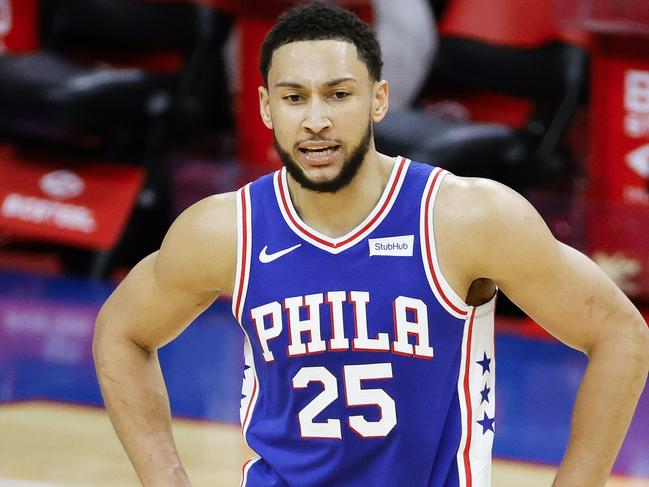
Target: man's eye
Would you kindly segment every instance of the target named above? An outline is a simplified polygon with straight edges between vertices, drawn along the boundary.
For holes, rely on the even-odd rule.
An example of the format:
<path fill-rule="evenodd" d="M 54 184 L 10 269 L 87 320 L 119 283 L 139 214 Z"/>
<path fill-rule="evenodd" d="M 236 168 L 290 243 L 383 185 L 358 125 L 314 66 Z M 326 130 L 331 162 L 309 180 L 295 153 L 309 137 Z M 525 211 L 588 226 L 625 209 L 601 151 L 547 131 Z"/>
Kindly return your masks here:
<path fill-rule="evenodd" d="M 343 99 L 349 96 L 349 93 L 341 91 L 338 91 L 333 93 L 333 97 L 336 99 Z"/>
<path fill-rule="evenodd" d="M 295 94 L 291 94 L 284 97 L 284 98 L 292 103 L 298 103 L 303 98 L 299 95 Z"/>

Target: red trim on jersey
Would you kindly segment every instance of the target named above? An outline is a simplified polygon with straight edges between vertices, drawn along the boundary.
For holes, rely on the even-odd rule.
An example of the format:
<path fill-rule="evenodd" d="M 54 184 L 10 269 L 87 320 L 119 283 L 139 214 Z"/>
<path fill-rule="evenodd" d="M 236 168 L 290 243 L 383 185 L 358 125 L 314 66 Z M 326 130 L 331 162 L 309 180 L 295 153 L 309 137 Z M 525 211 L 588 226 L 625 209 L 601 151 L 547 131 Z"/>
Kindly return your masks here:
<path fill-rule="evenodd" d="M 389 206 L 396 191 L 405 163 L 405 159 L 400 158 L 399 165 L 386 199 L 381 207 L 374 217 L 369 222 L 351 236 L 343 241 L 339 242 L 333 242 L 317 236 L 310 232 L 308 228 L 305 228 L 293 214 L 292 207 L 288 202 L 287 197 L 282 178 L 280 172 L 279 185 L 278 183 L 282 205 L 292 224 L 303 234 L 321 244 L 334 249 L 346 245 L 356 239 L 368 230 L 377 220 L 383 216 L 385 209 Z"/>
<path fill-rule="evenodd" d="M 241 206 L 242 210 L 241 212 L 242 236 L 241 249 L 242 247 L 241 259 L 242 259 L 240 267 L 241 271 L 239 278 L 238 292 L 236 298 L 236 303 L 235 307 L 236 313 L 236 318 L 239 319 L 242 311 L 240 308 L 242 303 L 242 297 L 245 279 L 247 271 L 248 255 L 247 256 L 248 246 L 248 237 L 247 228 L 248 224 L 247 209 L 245 193 L 245 188 L 240 189 L 241 199 Z"/>
<path fill-rule="evenodd" d="M 467 413 L 467 438 L 464 451 L 464 462 L 466 478 L 466 487 L 472 487 L 472 476 L 470 460 L 470 453 L 472 430 L 472 408 L 469 383 L 469 379 L 471 362 L 471 354 L 472 336 L 474 320 L 476 308 L 472 309 L 469 325 L 467 344 L 464 378 L 464 390 Z"/>
<path fill-rule="evenodd" d="M 431 252 L 431 248 L 429 222 L 430 206 L 432 196 L 439 177 L 443 172 L 442 170 L 438 170 L 434 177 L 426 196 L 425 211 L 424 220 L 425 218 L 425 229 L 424 227 L 426 249 L 427 263 L 436 288 L 446 304 L 454 311 L 462 316 L 466 316 L 467 312 L 454 305 L 444 292 L 437 276 L 433 262 L 433 258 Z"/>
<path fill-rule="evenodd" d="M 242 469 L 241 480 L 239 486 L 240 487 L 244 487 L 244 480 L 248 480 L 246 478 L 246 469 L 250 464 L 256 460 L 257 459 L 249 459 L 243 464 Z"/>

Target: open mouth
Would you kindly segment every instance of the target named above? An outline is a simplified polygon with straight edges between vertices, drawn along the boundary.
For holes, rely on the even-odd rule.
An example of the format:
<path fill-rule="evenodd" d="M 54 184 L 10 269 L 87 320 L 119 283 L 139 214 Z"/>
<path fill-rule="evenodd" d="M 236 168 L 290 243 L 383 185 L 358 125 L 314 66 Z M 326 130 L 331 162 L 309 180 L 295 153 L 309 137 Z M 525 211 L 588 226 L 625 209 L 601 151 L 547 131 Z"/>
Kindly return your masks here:
<path fill-rule="evenodd" d="M 331 155 L 338 150 L 340 146 L 336 145 L 337 146 L 333 146 L 327 147 L 314 149 L 300 148 L 299 150 L 304 154 L 308 156 L 317 157 L 326 157 Z"/>

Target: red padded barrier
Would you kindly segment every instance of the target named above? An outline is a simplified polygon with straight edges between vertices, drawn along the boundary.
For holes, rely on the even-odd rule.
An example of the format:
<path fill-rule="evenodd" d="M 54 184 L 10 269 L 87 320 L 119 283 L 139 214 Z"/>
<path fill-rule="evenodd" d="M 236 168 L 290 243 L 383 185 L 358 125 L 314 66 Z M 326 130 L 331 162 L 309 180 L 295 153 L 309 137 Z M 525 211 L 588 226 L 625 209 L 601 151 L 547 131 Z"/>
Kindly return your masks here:
<path fill-rule="evenodd" d="M 587 47 L 590 43 L 590 35 L 582 29 L 557 22 L 557 13 L 556 0 L 531 0 L 523 2 L 519 0 L 451 0 L 439 23 L 439 36 L 463 38 L 491 44 L 517 48 L 534 48 L 553 41 L 562 41 Z M 504 94 L 477 90 L 449 89 L 443 91 L 438 91 L 426 101 L 430 104 L 437 104 L 443 101 L 451 101 L 458 104 L 469 119 L 477 122 L 502 123 L 516 127 L 524 125 L 529 118 L 533 104 L 528 100 Z M 498 106 L 498 110 L 494 110 L 494 106 Z"/>
<path fill-rule="evenodd" d="M 130 215 L 144 178 L 143 168 L 113 164 L 71 161 L 39 154 L 34 157 L 28 156 L 10 147 L 0 146 L 0 231 L 22 238 L 29 238 L 98 250 L 111 248 L 116 244 Z"/>
<path fill-rule="evenodd" d="M 627 294 L 649 299 L 649 169 L 649 11 L 646 0 L 623 0 L 616 2 L 597 0 L 571 1 L 562 7 L 560 21 L 595 32 L 592 55 L 589 187 L 586 209 L 586 228 L 588 252 L 616 281 Z"/>
<path fill-rule="evenodd" d="M 0 51 L 15 52 L 27 52 L 35 50 L 39 47 L 38 30 L 38 11 L 37 0 L 0 0 Z"/>
<path fill-rule="evenodd" d="M 532 1 L 508 0 L 452 0 L 439 24 L 440 35 L 463 37 L 490 43 L 518 47 L 534 47 L 555 40 L 561 40 L 582 45 L 588 44 L 588 36 L 582 31 L 558 28 L 555 22 L 555 0 L 536 0 Z"/>

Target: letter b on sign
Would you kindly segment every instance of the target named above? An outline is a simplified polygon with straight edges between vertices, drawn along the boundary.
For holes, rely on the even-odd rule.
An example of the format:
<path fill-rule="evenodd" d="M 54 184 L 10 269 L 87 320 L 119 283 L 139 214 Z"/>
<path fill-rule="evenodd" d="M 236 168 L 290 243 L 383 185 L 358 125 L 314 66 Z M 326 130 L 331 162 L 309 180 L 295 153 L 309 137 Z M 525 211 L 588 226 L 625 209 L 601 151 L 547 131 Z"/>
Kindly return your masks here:
<path fill-rule="evenodd" d="M 628 111 L 644 113 L 649 113 L 649 71 L 627 70 L 625 76 L 625 107 Z"/>

